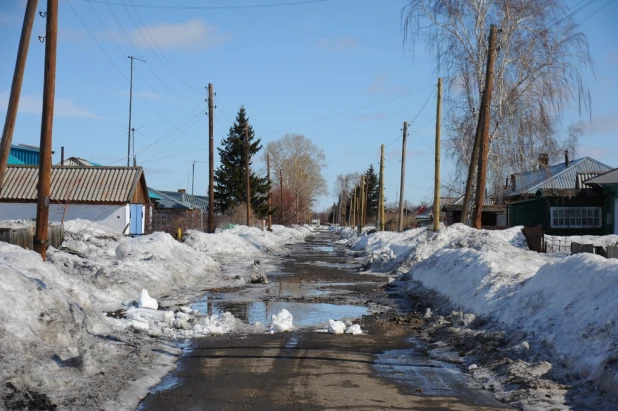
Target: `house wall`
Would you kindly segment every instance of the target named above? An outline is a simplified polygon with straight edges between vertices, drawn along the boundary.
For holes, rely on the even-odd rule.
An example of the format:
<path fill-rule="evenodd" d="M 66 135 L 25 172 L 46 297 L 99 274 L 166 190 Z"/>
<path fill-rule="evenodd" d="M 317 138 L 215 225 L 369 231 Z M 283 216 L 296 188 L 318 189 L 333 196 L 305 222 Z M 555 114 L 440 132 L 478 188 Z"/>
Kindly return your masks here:
<path fill-rule="evenodd" d="M 118 232 L 122 232 L 129 221 L 129 204 L 117 205 L 70 204 L 66 208 L 66 214 L 64 220 L 67 221 L 79 218 L 96 222 Z M 11 219 L 31 219 L 36 218 L 36 203 L 0 203 L 0 220 Z M 49 213 L 49 220 L 55 222 L 61 222 L 65 210 L 65 206 L 61 204 L 50 204 Z"/>
<path fill-rule="evenodd" d="M 522 225 L 528 227 L 532 227 L 541 224 L 546 234 L 561 236 L 582 235 L 603 235 L 605 228 L 603 223 L 601 228 L 551 228 L 550 221 L 550 207 L 602 207 L 601 214 L 603 219 L 605 218 L 606 210 L 605 200 L 606 196 L 583 196 L 579 197 L 564 198 L 560 197 L 541 197 L 509 204 L 509 225 L 513 226 Z"/>
<path fill-rule="evenodd" d="M 615 226 L 616 216 L 616 211 L 615 200 L 618 199 L 618 189 L 606 188 L 604 190 L 604 195 L 605 199 L 604 203 L 603 226 L 603 230 L 604 234 L 615 234 L 617 231 Z"/>

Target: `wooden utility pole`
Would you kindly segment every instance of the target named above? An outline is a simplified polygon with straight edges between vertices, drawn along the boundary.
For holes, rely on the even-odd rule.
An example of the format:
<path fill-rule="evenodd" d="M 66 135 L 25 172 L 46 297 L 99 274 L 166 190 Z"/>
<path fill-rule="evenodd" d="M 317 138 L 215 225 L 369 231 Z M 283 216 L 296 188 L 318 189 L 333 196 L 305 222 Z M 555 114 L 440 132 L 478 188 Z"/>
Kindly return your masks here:
<path fill-rule="evenodd" d="M 132 56 L 127 56 L 130 60 L 130 94 L 129 111 L 128 134 L 128 148 L 127 163 L 127 167 L 131 166 L 130 165 L 131 149 L 131 132 L 132 110 L 132 91 L 133 69 L 133 64 L 134 60 L 136 60 L 144 62 L 145 60 Z"/>
<path fill-rule="evenodd" d="M 210 82 L 208 85 L 208 105 L 209 127 L 209 190 L 208 194 L 209 198 L 207 230 L 209 234 L 215 232 L 214 209 L 214 109 L 213 86 Z"/>
<path fill-rule="evenodd" d="M 485 194 L 487 163 L 489 152 L 489 138 L 491 97 L 494 68 L 494 63 L 496 52 L 496 39 L 497 27 L 491 24 L 488 51 L 489 52 L 487 65 L 485 87 L 485 96 L 483 108 L 483 112 L 482 137 L 479 149 L 479 162 L 477 174 L 476 201 L 475 200 L 474 227 L 481 230 L 482 212 Z"/>
<path fill-rule="evenodd" d="M 468 216 L 472 194 L 472 191 L 474 183 L 474 178 L 476 175 L 476 170 L 478 163 L 478 155 L 481 137 L 481 127 L 483 116 L 483 109 L 485 98 L 485 91 L 483 91 L 480 108 L 479 109 L 479 114 L 471 158 L 467 178 L 462 211 L 460 222 L 467 225 L 468 223 Z"/>
<path fill-rule="evenodd" d="M 284 225 L 284 205 L 283 200 L 284 202 L 283 185 L 283 177 L 282 170 L 281 168 L 279 169 L 280 173 L 280 207 L 281 225 Z"/>
<path fill-rule="evenodd" d="M 381 147 L 380 163 L 379 180 L 379 193 L 378 210 L 377 217 L 378 223 L 376 223 L 376 227 L 378 231 L 384 231 L 384 144 L 382 144 Z"/>
<path fill-rule="evenodd" d="M 362 176 L 361 174 L 360 184 L 360 188 L 359 201 L 360 199 L 359 208 L 359 234 L 362 233 L 362 229 L 364 224 L 364 212 L 365 204 L 364 206 L 365 192 L 365 178 L 364 173 Z"/>
<path fill-rule="evenodd" d="M 2 192 L 4 176 L 8 162 L 8 158 L 10 151 L 19 103 L 21 89 L 25 67 L 26 63 L 34 17 L 36 12 L 37 0 L 28 0 L 24 17 L 13 78 L 2 137 L 0 144 L 0 192 Z"/>
<path fill-rule="evenodd" d="M 271 216 L 272 210 L 271 212 L 272 206 L 272 191 L 271 189 L 272 185 L 270 171 L 270 154 L 267 154 L 267 168 L 268 190 L 268 229 L 270 232 L 272 225 L 272 214 Z"/>
<path fill-rule="evenodd" d="M 351 225 L 355 230 L 356 226 L 356 206 L 357 202 L 356 201 L 357 192 L 357 188 L 355 185 L 353 196 L 351 200 L 351 214 L 352 212 L 351 221 Z"/>
<path fill-rule="evenodd" d="M 40 144 L 40 159 L 39 164 L 36 224 L 34 240 L 34 250 L 39 253 L 45 262 L 46 255 L 48 231 L 52 158 L 51 152 L 54 108 L 56 69 L 57 26 L 58 16 L 58 0 L 47 0 L 47 6 L 46 19 L 45 62 L 43 94 L 42 117 Z"/>
<path fill-rule="evenodd" d="M 249 157 L 249 147 L 248 128 L 248 124 L 245 124 L 245 157 L 246 179 L 246 197 L 247 201 L 246 210 L 246 216 L 247 226 L 250 227 L 250 201 L 251 197 L 250 190 L 250 180 Z"/>
<path fill-rule="evenodd" d="M 404 121 L 403 126 L 403 132 L 402 155 L 401 176 L 400 187 L 399 210 L 398 228 L 398 232 L 403 232 L 403 219 L 404 197 L 405 173 L 406 153 L 406 149 L 407 129 L 408 123 Z"/>
<path fill-rule="evenodd" d="M 435 156 L 435 180 L 434 193 L 433 216 L 434 217 L 433 226 L 434 232 L 439 231 L 440 227 L 440 139 L 441 117 L 442 80 L 443 78 L 438 78 L 437 103 L 436 126 Z"/>

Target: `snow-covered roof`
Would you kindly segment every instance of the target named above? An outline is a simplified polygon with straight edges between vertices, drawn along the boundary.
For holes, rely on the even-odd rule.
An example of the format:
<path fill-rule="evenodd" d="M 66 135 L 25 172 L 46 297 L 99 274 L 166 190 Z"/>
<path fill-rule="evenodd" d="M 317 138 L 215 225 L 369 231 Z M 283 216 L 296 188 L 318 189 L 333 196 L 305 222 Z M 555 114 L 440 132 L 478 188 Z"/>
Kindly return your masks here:
<path fill-rule="evenodd" d="M 50 201 L 55 202 L 88 203 L 148 203 L 149 199 L 146 190 L 144 173 L 142 167 L 82 167 L 52 166 Z M 9 165 L 6 170 L 3 187 L 0 196 L 0 201 L 29 202 L 36 202 L 39 166 Z M 145 191 L 142 193 L 137 189 Z"/>
<path fill-rule="evenodd" d="M 610 171 L 611 167 L 589 157 L 584 157 L 571 161 L 568 166 L 564 163 L 538 169 L 521 173 L 514 174 L 515 180 L 515 188 L 512 187 L 504 193 L 504 197 L 510 197 L 519 196 L 527 194 L 535 194 L 538 190 L 549 189 L 576 189 L 577 177 L 579 173 L 595 174 L 604 173 Z"/>

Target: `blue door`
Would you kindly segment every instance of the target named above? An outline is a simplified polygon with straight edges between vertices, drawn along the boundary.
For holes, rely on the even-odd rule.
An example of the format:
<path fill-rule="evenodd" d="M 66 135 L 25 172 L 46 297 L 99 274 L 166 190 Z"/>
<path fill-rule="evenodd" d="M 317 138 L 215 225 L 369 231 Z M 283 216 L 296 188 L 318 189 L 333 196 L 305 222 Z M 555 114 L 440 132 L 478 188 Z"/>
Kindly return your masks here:
<path fill-rule="evenodd" d="M 129 234 L 143 234 L 143 228 L 142 223 L 143 213 L 141 204 L 130 204 L 130 225 Z"/>

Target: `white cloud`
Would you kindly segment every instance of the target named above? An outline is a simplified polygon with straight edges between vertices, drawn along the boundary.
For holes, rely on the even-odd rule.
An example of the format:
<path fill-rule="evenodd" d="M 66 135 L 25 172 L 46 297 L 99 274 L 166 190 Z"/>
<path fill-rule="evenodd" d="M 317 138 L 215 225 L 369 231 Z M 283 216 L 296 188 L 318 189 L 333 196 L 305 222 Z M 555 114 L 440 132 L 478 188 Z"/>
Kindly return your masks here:
<path fill-rule="evenodd" d="M 93 113 L 86 108 L 75 103 L 72 98 L 60 98 L 56 97 L 54 105 L 54 116 L 101 119 L 102 117 Z M 23 95 L 20 97 L 18 113 L 35 114 L 41 114 L 42 110 L 42 97 L 34 95 Z M 9 99 L 9 92 L 0 92 L 0 111 L 5 112 L 7 108 Z"/>
<path fill-rule="evenodd" d="M 219 32 L 218 27 L 214 26 L 208 26 L 203 19 L 193 19 L 183 23 L 172 24 L 164 23 L 154 24 L 131 31 L 129 34 L 132 43 L 139 47 L 149 48 L 149 44 L 154 48 L 153 39 L 161 50 L 202 51 L 222 44 L 228 39 L 228 35 Z"/>

